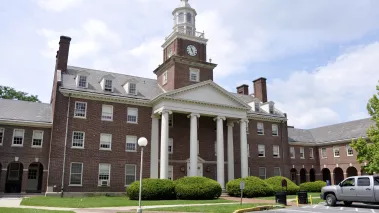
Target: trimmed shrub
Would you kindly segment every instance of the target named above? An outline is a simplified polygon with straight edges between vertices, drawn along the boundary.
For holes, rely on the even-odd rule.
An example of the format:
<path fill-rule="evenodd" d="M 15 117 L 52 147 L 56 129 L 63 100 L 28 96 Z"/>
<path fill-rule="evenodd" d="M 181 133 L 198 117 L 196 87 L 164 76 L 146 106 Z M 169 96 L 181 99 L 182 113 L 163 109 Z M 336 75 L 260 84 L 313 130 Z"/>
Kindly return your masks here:
<path fill-rule="evenodd" d="M 240 184 L 241 180 L 245 182 L 245 187 L 243 193 L 243 197 L 251 198 L 254 197 L 259 197 L 272 196 L 274 193 L 273 187 L 260 178 L 253 176 L 252 176 L 245 178 L 241 178 L 229 181 L 226 186 L 226 190 L 229 195 L 235 197 L 240 197 L 241 195 Z"/>
<path fill-rule="evenodd" d="M 175 188 L 174 183 L 172 180 L 164 179 L 152 179 L 148 178 L 142 180 L 142 190 L 141 199 L 144 200 L 169 200 L 174 199 L 176 198 L 175 193 Z M 135 181 L 126 188 L 127 196 L 128 196 L 130 200 L 138 200 L 139 198 L 139 181 Z"/>
<path fill-rule="evenodd" d="M 177 199 L 190 200 L 208 200 L 215 199 L 220 197 L 222 192 L 222 189 L 220 185 L 217 181 L 204 177 L 184 177 L 174 181 L 175 189 L 175 191 Z"/>
<path fill-rule="evenodd" d="M 276 177 L 272 177 L 265 180 L 266 183 L 270 184 L 275 192 L 281 192 L 282 190 L 282 181 L 284 178 L 287 182 L 287 195 L 294 195 L 299 191 L 300 187 L 298 186 L 293 182 L 289 179 L 285 177 L 279 176 L 274 176 Z M 283 189 L 286 190 L 286 188 Z"/>
<path fill-rule="evenodd" d="M 300 184 L 300 190 L 305 190 L 309 192 L 321 192 L 322 187 L 326 186 L 326 182 L 322 181 L 316 181 L 314 182 L 308 182 Z"/>

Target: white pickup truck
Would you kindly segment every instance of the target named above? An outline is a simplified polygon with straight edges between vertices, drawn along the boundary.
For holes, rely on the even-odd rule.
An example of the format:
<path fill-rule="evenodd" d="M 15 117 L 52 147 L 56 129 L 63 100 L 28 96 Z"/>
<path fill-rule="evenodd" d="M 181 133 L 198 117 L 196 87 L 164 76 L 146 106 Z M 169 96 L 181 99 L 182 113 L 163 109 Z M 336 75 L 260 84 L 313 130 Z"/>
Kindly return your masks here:
<path fill-rule="evenodd" d="M 337 201 L 343 201 L 345 205 L 350 206 L 353 202 L 357 202 L 375 204 L 379 204 L 379 176 L 374 176 L 368 175 L 366 176 L 355 176 L 349 177 L 344 180 L 337 185 L 326 186 L 322 188 L 320 196 L 322 200 L 326 200 L 326 204 L 329 206 L 335 206 Z"/>

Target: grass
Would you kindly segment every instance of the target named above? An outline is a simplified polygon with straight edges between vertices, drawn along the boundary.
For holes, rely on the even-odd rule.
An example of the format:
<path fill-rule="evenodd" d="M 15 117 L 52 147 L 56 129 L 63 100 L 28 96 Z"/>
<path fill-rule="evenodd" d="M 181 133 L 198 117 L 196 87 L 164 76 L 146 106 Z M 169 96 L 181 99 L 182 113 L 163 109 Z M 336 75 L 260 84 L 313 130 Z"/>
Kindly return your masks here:
<path fill-rule="evenodd" d="M 267 205 L 268 204 L 242 204 L 242 206 L 239 204 L 227 204 L 223 205 L 218 205 L 200 206 L 196 206 L 176 207 L 160 208 L 148 209 L 144 210 L 147 211 L 153 211 L 172 212 L 190 212 L 219 213 L 230 213 L 236 210 L 246 208 L 258 206 Z"/>
<path fill-rule="evenodd" d="M 3 213 L 75 213 L 71 211 L 56 211 L 48 210 L 32 209 L 14 208 L 0 208 L 0 212 Z"/>
<path fill-rule="evenodd" d="M 60 197 L 50 197 L 38 196 L 36 197 L 24 198 L 21 203 L 21 205 L 32 206 L 42 206 L 55 207 L 78 208 L 106 207 L 136 206 L 138 206 L 138 201 L 134 200 L 130 200 L 126 197 L 121 196 L 117 197 L 98 196 L 94 197 L 66 197 L 62 198 Z M 229 200 L 221 199 L 217 199 L 213 200 L 173 200 L 151 201 L 142 201 L 143 206 L 160 205 L 167 205 L 190 204 L 194 204 L 217 203 L 223 203 L 234 202 Z"/>
<path fill-rule="evenodd" d="M 315 198 L 320 198 L 320 192 L 311 192 L 309 193 L 308 194 L 308 198 L 311 194 L 313 200 Z M 270 200 L 275 200 L 275 196 L 272 196 L 268 197 L 258 197 L 255 199 Z M 296 199 L 296 196 L 298 195 L 287 195 L 287 199 Z"/>

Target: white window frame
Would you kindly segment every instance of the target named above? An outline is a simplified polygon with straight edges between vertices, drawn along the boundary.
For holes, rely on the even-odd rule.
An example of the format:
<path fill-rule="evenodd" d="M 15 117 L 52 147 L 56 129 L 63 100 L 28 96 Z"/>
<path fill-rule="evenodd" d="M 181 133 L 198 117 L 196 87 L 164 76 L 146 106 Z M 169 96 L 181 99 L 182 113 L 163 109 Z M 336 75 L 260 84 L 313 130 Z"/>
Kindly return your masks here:
<path fill-rule="evenodd" d="M 250 144 L 247 144 L 247 156 L 250 157 L 251 157 L 250 154 Z"/>
<path fill-rule="evenodd" d="M 113 110 L 114 112 L 113 107 L 114 109 L 113 105 L 109 105 L 103 104 L 102 107 L 102 111 L 101 120 L 104 121 L 113 121 Z M 105 113 L 104 108 L 108 108 L 106 107 L 110 108 L 111 112 L 109 113 L 110 112 L 106 112 Z"/>
<path fill-rule="evenodd" d="M 174 180 L 174 176 L 173 165 L 169 165 L 168 168 L 168 178 L 169 180 L 171 175 L 171 180 Z"/>
<path fill-rule="evenodd" d="M 104 79 L 104 91 L 107 92 L 113 92 L 113 87 L 114 89 L 113 84 L 113 80 L 111 79 Z M 107 85 L 107 81 L 110 82 L 110 88 L 109 85 Z"/>
<path fill-rule="evenodd" d="M 291 146 L 290 149 L 290 157 L 291 159 L 295 159 L 296 158 L 295 147 Z"/>
<path fill-rule="evenodd" d="M 88 88 L 88 79 L 86 75 L 78 75 L 77 78 L 78 78 L 77 83 L 78 81 L 77 87 L 82 88 Z M 83 86 L 79 85 L 81 84 L 81 78 L 84 78 L 85 80 L 85 85 Z"/>
<path fill-rule="evenodd" d="M 125 147 L 125 151 L 128 152 L 137 152 L 137 136 L 132 135 L 128 135 L 126 136 Z M 127 145 L 128 143 L 132 144 L 132 142 L 135 146 L 135 150 L 128 150 L 127 147 L 128 147 Z M 128 142 L 128 138 L 133 138 L 133 142 L 129 141 Z"/>
<path fill-rule="evenodd" d="M 132 82 L 129 82 L 128 85 L 128 94 L 135 95 L 137 94 L 137 84 Z M 134 91 L 131 90 L 135 89 L 134 90 Z"/>
<path fill-rule="evenodd" d="M 4 128 L 0 128 L 0 132 L 1 136 L 0 141 L 0 146 L 4 145 L 3 144 L 4 139 L 5 135 L 5 129 Z"/>
<path fill-rule="evenodd" d="M 12 142 L 12 147 L 23 147 L 23 146 L 25 139 L 25 130 L 23 129 L 14 129 L 13 133 Z M 15 138 L 16 131 L 18 131 L 22 132 L 22 144 L 17 144 L 13 143 L 16 141 L 14 140 Z"/>
<path fill-rule="evenodd" d="M 267 174 L 266 167 L 259 167 L 259 172 L 258 170 L 259 175 L 258 173 L 259 177 L 259 178 L 263 179 L 263 180 L 267 178 Z M 265 170 L 264 171 L 264 176 L 261 176 L 261 169 Z M 265 178 L 262 178 L 263 177 Z"/>
<path fill-rule="evenodd" d="M 33 130 L 32 143 L 31 142 L 32 146 L 30 147 L 37 148 L 42 148 L 43 144 L 44 131 L 42 130 Z M 39 132 L 41 133 L 41 139 L 40 137 L 41 143 L 41 145 L 34 145 L 34 139 L 38 139 L 36 138 L 35 137 L 35 133 L 36 133 Z"/>
<path fill-rule="evenodd" d="M 278 129 L 278 125 L 276 124 L 272 124 L 272 136 L 279 136 Z"/>
<path fill-rule="evenodd" d="M 166 70 L 163 74 L 162 82 L 163 80 L 162 85 L 163 85 L 167 84 L 168 80 L 168 73 Z M 169 57 L 171 57 L 170 55 Z"/>
<path fill-rule="evenodd" d="M 334 157 L 340 157 L 340 154 L 339 147 L 335 146 L 333 146 L 333 153 Z M 338 155 L 336 155 L 336 151 L 338 151 Z"/>
<path fill-rule="evenodd" d="M 260 135 L 264 135 L 264 124 L 262 122 L 258 122 L 257 125 L 257 134 Z"/>
<path fill-rule="evenodd" d="M 260 104 L 257 100 L 255 103 L 254 101 L 254 108 L 255 112 L 260 112 Z"/>
<path fill-rule="evenodd" d="M 127 123 L 136 124 L 138 124 L 138 108 L 128 107 L 127 110 Z M 134 117 L 136 117 L 136 121 L 130 121 L 129 118 L 129 112 L 131 112 L 128 110 L 134 111 L 136 112 L 136 116 Z M 130 115 L 130 116 L 134 116 L 132 115 Z"/>
<path fill-rule="evenodd" d="M 84 164 L 81 162 L 71 162 L 70 165 L 70 173 L 69 182 L 69 186 L 83 186 L 83 170 Z M 81 164 L 81 171 L 80 176 L 81 174 L 81 179 L 80 184 L 71 184 L 72 176 L 73 172 L 72 174 L 72 164 Z M 78 174 L 80 173 L 76 173 L 74 174 Z"/>
<path fill-rule="evenodd" d="M 310 159 L 314 159 L 314 153 L 313 148 L 309 148 L 309 157 Z"/>
<path fill-rule="evenodd" d="M 168 152 L 169 154 L 173 154 L 173 138 L 169 138 L 168 143 Z M 170 148 L 171 146 L 171 150 Z"/>
<path fill-rule="evenodd" d="M 281 176 L 281 171 L 280 167 L 274 167 L 274 173 L 273 171 L 274 175 L 275 176 Z M 275 169 L 279 170 L 279 174 L 275 175 Z"/>
<path fill-rule="evenodd" d="M 305 151 L 304 147 L 300 147 L 300 152 L 299 156 L 300 154 L 300 159 L 305 159 Z"/>
<path fill-rule="evenodd" d="M 199 74 L 200 76 L 200 71 L 199 69 L 191 68 L 190 69 L 189 76 L 189 80 L 192 82 L 198 82 L 200 81 L 200 77 Z M 193 80 L 192 78 L 192 74 L 195 74 L 196 76 L 196 80 Z"/>
<path fill-rule="evenodd" d="M 261 144 L 258 144 L 258 157 L 262 158 L 266 157 L 265 152 L 265 145 Z M 260 150 L 261 152 L 260 148 L 262 148 L 263 146 L 263 156 L 259 156 L 260 154 Z"/>
<path fill-rule="evenodd" d="M 112 134 L 105 133 L 101 133 L 100 135 L 100 139 L 99 150 L 111 151 L 112 147 Z M 110 140 L 111 141 L 104 141 L 102 140 L 102 136 L 106 137 L 109 136 Z M 106 144 L 109 143 L 109 148 L 102 148 L 101 146 L 102 144 Z M 104 142 L 106 143 L 103 143 Z"/>
<path fill-rule="evenodd" d="M 125 180 L 124 178 L 125 184 L 125 186 L 129 186 L 129 184 L 127 184 L 127 176 L 132 176 L 129 174 L 127 174 L 127 167 L 129 166 L 133 166 L 134 168 L 134 180 L 133 182 L 137 180 L 137 175 L 136 177 L 137 173 L 137 165 L 133 164 L 125 164 L 125 169 L 124 167 L 125 171 L 125 178 L 124 176 Z"/>
<path fill-rule="evenodd" d="M 76 149 L 84 149 L 85 145 L 85 132 L 81 131 L 73 131 L 72 134 L 72 141 L 71 148 Z M 74 146 L 74 139 L 75 133 L 82 133 L 83 135 L 83 139 L 82 146 Z"/>
<path fill-rule="evenodd" d="M 108 175 L 107 184 L 108 188 L 110 186 L 111 174 L 111 164 L 105 163 L 99 163 L 98 172 L 98 186 L 102 186 L 101 182 L 105 180 L 100 180 L 100 169 L 101 165 L 108 165 L 109 167 Z"/>
<path fill-rule="evenodd" d="M 75 101 L 74 117 L 75 118 L 77 118 L 86 119 L 87 109 L 87 102 L 77 101 Z M 85 108 L 84 112 L 84 116 L 78 115 L 77 110 L 78 110 L 77 105 L 78 104 L 84 104 Z"/>
<path fill-rule="evenodd" d="M 348 144 L 346 146 L 346 152 L 347 156 L 354 156 L 354 151 L 352 147 Z M 349 147 L 351 149 L 352 153 L 353 154 L 349 154 Z"/>
<path fill-rule="evenodd" d="M 273 158 L 280 158 L 280 146 L 278 145 L 273 145 Z M 275 148 L 277 148 L 277 156 L 275 156 Z"/>
<path fill-rule="evenodd" d="M 324 148 L 321 148 L 321 153 L 320 151 L 321 155 L 321 158 L 327 158 L 327 150 L 324 146 Z M 325 150 L 325 156 L 324 156 L 323 152 L 324 154 L 323 150 Z"/>

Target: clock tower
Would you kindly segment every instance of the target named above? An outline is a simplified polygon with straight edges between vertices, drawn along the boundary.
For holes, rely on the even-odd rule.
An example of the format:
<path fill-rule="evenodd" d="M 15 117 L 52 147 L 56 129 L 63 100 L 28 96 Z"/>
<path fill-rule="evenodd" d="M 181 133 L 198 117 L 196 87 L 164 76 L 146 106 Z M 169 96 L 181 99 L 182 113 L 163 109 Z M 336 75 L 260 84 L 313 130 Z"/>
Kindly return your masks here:
<path fill-rule="evenodd" d="M 197 14 L 196 10 L 191 7 L 187 0 L 180 0 L 180 5 L 172 11 L 174 25 L 172 33 L 165 38 L 165 42 L 162 46 L 163 50 L 163 63 L 153 72 L 157 75 L 158 83 L 167 91 L 176 89 L 206 80 L 213 80 L 213 69 L 218 65 L 208 62 L 207 63 L 206 51 L 206 47 L 208 39 L 205 38 L 204 32 L 196 32 L 196 18 Z"/>

